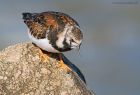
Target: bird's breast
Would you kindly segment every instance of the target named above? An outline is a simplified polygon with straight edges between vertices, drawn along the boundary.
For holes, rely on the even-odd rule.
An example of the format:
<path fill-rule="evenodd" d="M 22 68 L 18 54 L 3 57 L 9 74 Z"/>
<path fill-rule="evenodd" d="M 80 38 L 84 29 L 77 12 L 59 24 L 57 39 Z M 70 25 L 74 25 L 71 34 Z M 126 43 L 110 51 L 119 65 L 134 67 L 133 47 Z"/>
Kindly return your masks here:
<path fill-rule="evenodd" d="M 38 39 L 34 37 L 29 33 L 31 32 L 28 32 L 29 37 L 32 42 L 42 49 L 46 51 L 56 53 L 61 53 L 53 47 L 49 42 L 50 41 L 46 38 L 42 39 Z"/>

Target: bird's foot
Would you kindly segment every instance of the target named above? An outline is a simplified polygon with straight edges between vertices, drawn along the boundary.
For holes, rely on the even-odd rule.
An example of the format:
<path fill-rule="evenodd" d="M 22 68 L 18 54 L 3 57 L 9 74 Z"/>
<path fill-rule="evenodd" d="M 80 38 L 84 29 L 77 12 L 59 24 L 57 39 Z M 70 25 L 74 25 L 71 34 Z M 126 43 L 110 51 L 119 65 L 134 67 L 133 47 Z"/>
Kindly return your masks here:
<path fill-rule="evenodd" d="M 39 53 L 40 56 L 39 57 L 41 58 L 41 62 L 49 62 L 50 60 L 50 53 L 49 52 L 45 53 L 43 53 L 43 52 L 40 48 Z"/>
<path fill-rule="evenodd" d="M 72 71 L 71 68 L 70 68 L 64 63 L 62 58 L 62 54 L 59 54 L 59 59 L 60 59 L 59 63 L 60 69 L 61 67 L 64 71 L 68 72 Z"/>

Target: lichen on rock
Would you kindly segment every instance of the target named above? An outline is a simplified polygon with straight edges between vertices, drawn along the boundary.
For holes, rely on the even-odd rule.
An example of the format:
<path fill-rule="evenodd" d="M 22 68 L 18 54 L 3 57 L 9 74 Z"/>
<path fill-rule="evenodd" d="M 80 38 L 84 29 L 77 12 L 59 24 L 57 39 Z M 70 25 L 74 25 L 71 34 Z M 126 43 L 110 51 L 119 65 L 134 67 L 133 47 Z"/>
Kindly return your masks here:
<path fill-rule="evenodd" d="M 40 49 L 34 45 L 30 42 L 26 42 L 28 43 L 23 43 L 11 46 L 8 47 L 0 52 L 0 95 L 93 95 L 93 93 L 87 89 L 86 85 L 79 77 L 74 71 L 67 72 L 61 68 L 60 68 L 59 64 L 59 60 L 57 58 L 57 54 L 51 54 L 51 56 L 47 56 L 50 58 L 45 61 L 44 62 L 40 56 Z"/>

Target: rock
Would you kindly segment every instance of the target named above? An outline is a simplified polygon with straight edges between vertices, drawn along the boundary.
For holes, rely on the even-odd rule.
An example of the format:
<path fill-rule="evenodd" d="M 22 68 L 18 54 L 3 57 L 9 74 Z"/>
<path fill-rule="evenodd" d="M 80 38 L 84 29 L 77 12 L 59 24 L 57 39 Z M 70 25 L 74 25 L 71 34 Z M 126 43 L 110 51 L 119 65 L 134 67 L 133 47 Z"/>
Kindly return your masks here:
<path fill-rule="evenodd" d="M 82 80 L 74 70 L 70 70 L 68 72 L 66 68 L 61 68 L 60 61 L 59 59 L 58 61 L 58 54 L 50 54 L 50 57 L 48 54 L 44 54 L 45 56 L 46 57 L 42 57 L 42 55 L 41 50 L 30 42 L 26 42 L 28 43 L 17 44 L 17 45 L 10 46 L 0 52 L 0 95 L 93 95 L 93 93 L 87 89 L 87 87 L 83 80 Z"/>

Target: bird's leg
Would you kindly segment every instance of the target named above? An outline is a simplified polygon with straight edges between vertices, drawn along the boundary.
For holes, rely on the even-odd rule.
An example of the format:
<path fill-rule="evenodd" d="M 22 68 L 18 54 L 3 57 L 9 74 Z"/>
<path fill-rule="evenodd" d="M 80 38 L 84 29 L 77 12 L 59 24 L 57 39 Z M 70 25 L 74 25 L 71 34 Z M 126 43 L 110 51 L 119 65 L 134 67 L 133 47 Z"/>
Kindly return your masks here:
<path fill-rule="evenodd" d="M 39 48 L 39 57 L 41 60 L 41 62 L 49 62 L 50 60 L 50 53 L 46 51 L 43 50 L 36 45 L 37 44 L 32 43 L 34 46 Z"/>
<path fill-rule="evenodd" d="M 40 56 L 38 57 L 40 57 L 42 62 L 49 62 L 50 60 L 50 53 L 49 52 L 45 52 L 45 54 L 40 48 L 39 53 Z"/>
<path fill-rule="evenodd" d="M 61 52 L 59 55 L 60 62 L 59 60 L 59 63 L 60 67 L 67 72 L 72 71 L 63 61 Z"/>

